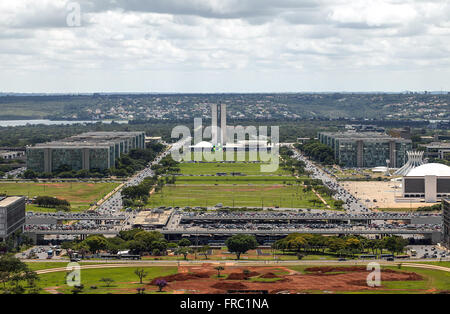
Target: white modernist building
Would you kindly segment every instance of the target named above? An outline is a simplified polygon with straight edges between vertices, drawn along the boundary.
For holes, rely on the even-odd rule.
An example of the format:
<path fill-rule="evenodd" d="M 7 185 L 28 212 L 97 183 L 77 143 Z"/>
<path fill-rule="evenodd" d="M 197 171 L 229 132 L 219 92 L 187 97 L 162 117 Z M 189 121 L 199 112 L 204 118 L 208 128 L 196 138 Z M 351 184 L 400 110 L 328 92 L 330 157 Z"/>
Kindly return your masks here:
<path fill-rule="evenodd" d="M 428 163 L 412 169 L 402 179 L 403 182 L 402 187 L 403 191 L 402 199 L 405 200 L 424 201 L 428 203 L 434 203 L 450 197 L 450 167 L 442 164 L 434 163 Z"/>
<path fill-rule="evenodd" d="M 423 159 L 424 152 L 422 151 L 408 151 L 407 154 L 408 158 L 408 162 L 401 168 L 397 170 L 394 174 L 397 175 L 402 175 L 404 176 L 408 174 L 411 170 L 424 164 Z"/>
<path fill-rule="evenodd" d="M 266 136 L 261 135 L 254 138 L 252 137 L 248 140 L 236 140 L 233 138 L 233 134 L 227 127 L 227 104 L 221 104 L 219 108 L 217 104 L 211 104 L 211 111 L 212 116 L 211 123 L 211 142 L 203 141 L 189 147 L 194 152 L 199 152 L 207 150 L 212 150 L 214 147 L 222 149 L 224 151 L 244 151 L 263 150 L 270 151 L 274 148 L 273 144 L 269 143 Z M 218 126 L 218 122 L 220 119 L 220 129 Z"/>

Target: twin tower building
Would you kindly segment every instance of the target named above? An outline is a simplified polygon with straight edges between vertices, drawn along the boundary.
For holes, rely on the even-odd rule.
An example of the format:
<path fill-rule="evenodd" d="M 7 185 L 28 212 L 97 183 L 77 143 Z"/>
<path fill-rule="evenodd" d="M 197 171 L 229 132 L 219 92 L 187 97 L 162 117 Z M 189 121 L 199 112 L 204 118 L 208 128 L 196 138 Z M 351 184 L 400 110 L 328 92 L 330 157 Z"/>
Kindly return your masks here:
<path fill-rule="evenodd" d="M 221 104 L 220 107 L 216 104 L 211 104 L 212 122 L 212 131 L 211 129 L 212 136 L 212 140 L 211 144 L 216 146 L 221 145 L 222 147 L 226 146 L 227 142 L 227 104 Z M 220 129 L 218 126 L 218 119 L 221 123 Z"/>

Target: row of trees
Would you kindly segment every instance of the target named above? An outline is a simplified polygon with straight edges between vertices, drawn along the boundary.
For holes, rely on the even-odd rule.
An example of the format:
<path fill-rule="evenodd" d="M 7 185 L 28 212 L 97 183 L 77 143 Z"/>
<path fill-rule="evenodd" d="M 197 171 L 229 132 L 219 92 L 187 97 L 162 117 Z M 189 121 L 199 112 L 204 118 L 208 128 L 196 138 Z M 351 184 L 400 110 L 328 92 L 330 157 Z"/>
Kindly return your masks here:
<path fill-rule="evenodd" d="M 289 171 L 292 175 L 296 175 L 298 176 L 306 174 L 306 173 L 305 169 L 306 165 L 303 161 L 292 158 L 293 154 L 292 150 L 286 147 L 281 147 L 279 151 L 281 159 L 280 164 L 283 169 Z"/>
<path fill-rule="evenodd" d="M 126 231 L 121 231 L 118 236 L 111 238 L 106 238 L 101 235 L 96 235 L 90 236 L 83 241 L 65 242 L 62 244 L 62 248 L 70 251 L 76 251 L 84 257 L 88 254 L 96 254 L 102 252 L 107 252 L 111 254 L 116 254 L 120 251 L 126 250 L 130 250 L 130 253 L 140 255 L 150 254 L 154 256 L 162 256 L 166 255 L 169 249 L 179 255 L 183 255 L 185 260 L 189 254 L 197 254 L 204 255 L 205 259 L 208 259 L 208 253 L 211 249 L 208 245 L 192 247 L 191 241 L 185 238 L 175 242 L 168 242 L 161 233 L 154 231 L 149 232 L 139 229 L 133 229 Z M 236 254 L 237 259 L 240 259 L 241 254 L 245 254 L 249 250 L 256 249 L 258 243 L 254 236 L 246 235 L 236 235 L 227 239 L 226 244 L 229 252 Z"/>
<path fill-rule="evenodd" d="M 307 252 L 334 253 L 338 255 L 353 255 L 367 252 L 371 252 L 372 254 L 383 253 L 383 250 L 387 250 L 393 253 L 402 253 L 407 245 L 409 243 L 404 238 L 396 236 L 392 236 L 379 239 L 369 239 L 357 236 L 339 237 L 329 237 L 313 234 L 301 234 L 295 233 L 277 241 L 273 245 L 274 249 L 301 254 L 302 251 Z"/>
<path fill-rule="evenodd" d="M 328 165 L 335 164 L 334 152 L 332 148 L 324 144 L 323 144 L 316 140 L 312 140 L 302 144 L 295 144 L 295 147 L 303 152 L 307 156 L 314 160 Z"/>
<path fill-rule="evenodd" d="M 172 173 L 180 172 L 179 163 L 173 160 L 170 155 L 161 159 L 160 163 L 152 166 L 152 170 L 154 170 L 155 174 L 153 177 L 148 177 L 143 180 L 139 185 L 127 187 L 122 190 L 122 195 L 123 203 L 125 207 L 138 207 L 145 206 L 150 196 L 150 192 L 154 187 L 156 192 L 160 191 L 165 184 L 175 184 L 176 180 L 176 176 L 160 177 L 161 174 Z"/>
<path fill-rule="evenodd" d="M 70 203 L 66 200 L 48 196 L 38 196 L 33 202 L 33 204 L 35 204 L 40 207 L 49 208 L 55 208 L 65 210 L 65 211 L 70 210 Z"/>

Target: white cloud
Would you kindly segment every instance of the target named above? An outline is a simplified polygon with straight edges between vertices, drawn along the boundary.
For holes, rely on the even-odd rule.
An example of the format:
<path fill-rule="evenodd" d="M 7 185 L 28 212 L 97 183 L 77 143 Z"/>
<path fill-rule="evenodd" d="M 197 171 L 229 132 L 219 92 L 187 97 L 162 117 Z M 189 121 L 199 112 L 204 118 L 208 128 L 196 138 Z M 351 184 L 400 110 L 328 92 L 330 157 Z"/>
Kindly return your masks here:
<path fill-rule="evenodd" d="M 336 90 L 343 87 L 347 90 L 361 90 L 373 88 L 373 79 L 367 77 L 373 73 L 386 76 L 375 89 L 379 90 L 430 89 L 440 83 L 439 88 L 450 89 L 447 77 L 450 71 L 450 1 L 400 0 L 311 0 L 305 1 L 283 0 L 165 0 L 142 1 L 80 0 L 82 12 L 82 27 L 72 28 L 66 26 L 67 0 L 16 0 L 0 2 L 0 90 L 23 91 L 91 91 L 100 90 L 123 91 L 260 91 Z M 423 80 L 412 76 L 428 74 L 427 86 L 418 86 Z M 339 72 L 349 80 L 337 82 Z M 405 73 L 404 79 L 398 80 L 399 73 Z M 56 81 L 53 76 L 65 78 Z"/>

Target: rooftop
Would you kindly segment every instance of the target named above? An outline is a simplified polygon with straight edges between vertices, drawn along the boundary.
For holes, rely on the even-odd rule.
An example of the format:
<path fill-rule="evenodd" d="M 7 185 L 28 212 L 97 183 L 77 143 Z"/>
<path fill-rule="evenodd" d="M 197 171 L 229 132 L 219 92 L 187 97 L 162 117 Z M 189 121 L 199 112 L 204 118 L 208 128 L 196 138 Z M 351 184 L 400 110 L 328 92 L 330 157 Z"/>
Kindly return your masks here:
<path fill-rule="evenodd" d="M 433 142 L 431 143 L 422 145 L 425 147 L 428 148 L 446 148 L 450 149 L 450 143 L 440 142 Z"/>
<path fill-rule="evenodd" d="M 400 142 L 411 142 L 411 140 L 404 139 L 400 138 L 395 138 L 391 136 L 384 133 L 378 132 L 325 132 L 321 132 L 321 134 L 332 137 L 336 139 L 350 140 L 354 140 L 356 139 L 369 141 L 370 140 L 374 141 L 379 140 L 394 140 Z"/>
<path fill-rule="evenodd" d="M 12 197 L 8 197 L 1 199 L 0 197 L 0 207 L 6 207 L 16 202 L 17 201 L 22 199 L 24 197 L 14 196 Z"/>
<path fill-rule="evenodd" d="M 42 148 L 49 147 L 53 148 L 58 147 L 67 147 L 67 146 L 80 148 L 96 146 L 97 147 L 106 146 L 110 146 L 118 142 L 135 137 L 139 135 L 143 135 L 145 132 L 87 132 L 81 134 L 72 136 L 61 140 L 50 142 L 38 144 L 35 145 L 36 148 Z"/>
<path fill-rule="evenodd" d="M 428 163 L 430 164 L 425 164 L 415 168 L 410 171 L 409 172 L 406 176 L 407 177 L 418 177 L 430 175 L 433 176 L 450 177 L 450 167 L 447 166 L 443 164 L 435 163 Z"/>

